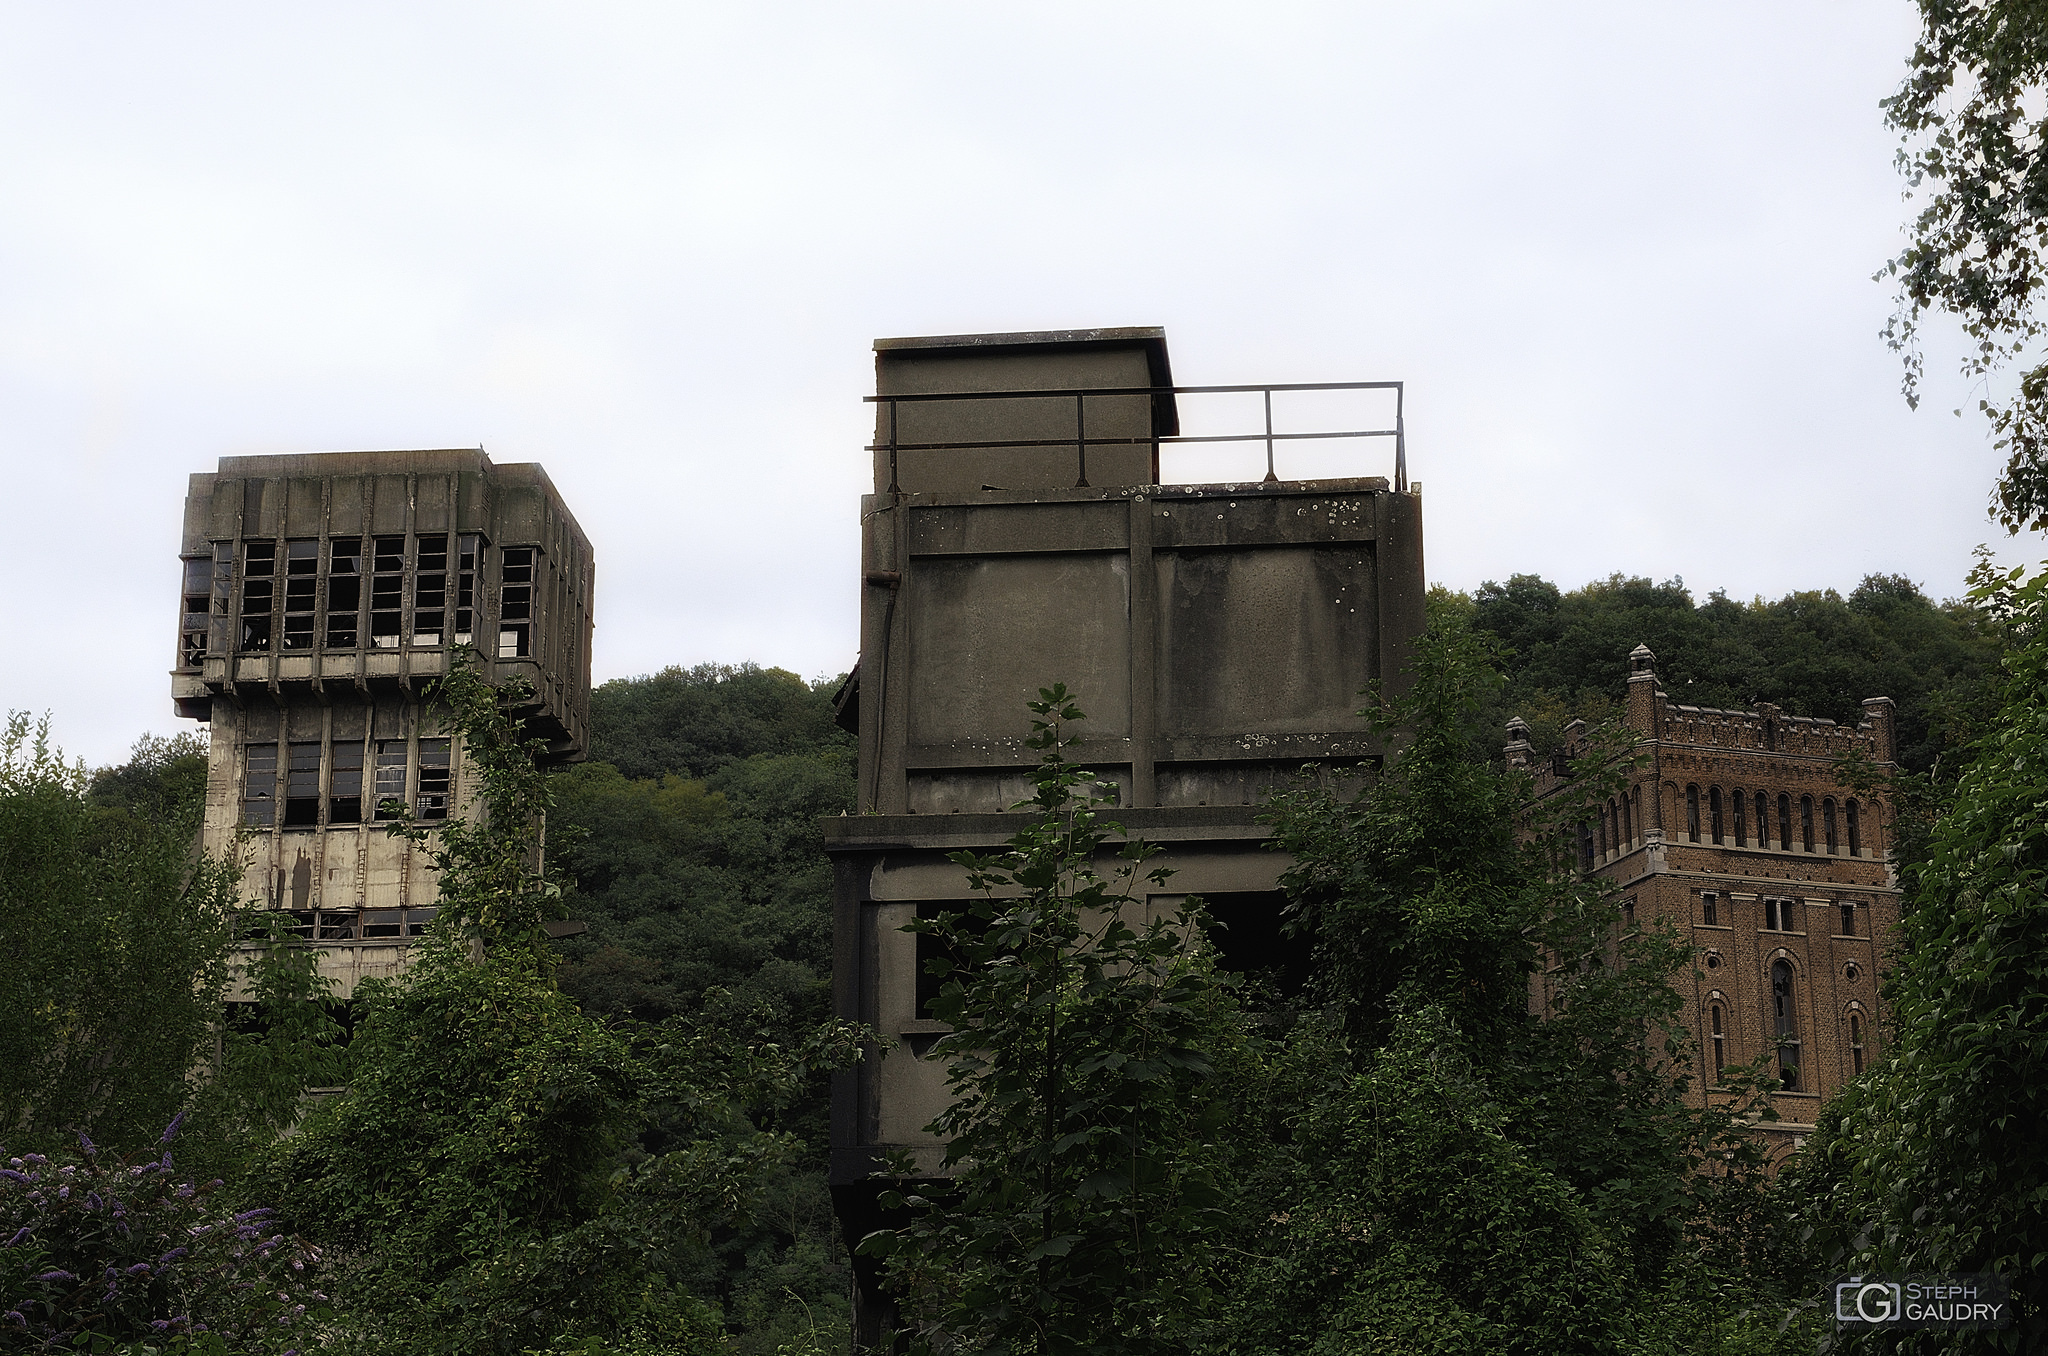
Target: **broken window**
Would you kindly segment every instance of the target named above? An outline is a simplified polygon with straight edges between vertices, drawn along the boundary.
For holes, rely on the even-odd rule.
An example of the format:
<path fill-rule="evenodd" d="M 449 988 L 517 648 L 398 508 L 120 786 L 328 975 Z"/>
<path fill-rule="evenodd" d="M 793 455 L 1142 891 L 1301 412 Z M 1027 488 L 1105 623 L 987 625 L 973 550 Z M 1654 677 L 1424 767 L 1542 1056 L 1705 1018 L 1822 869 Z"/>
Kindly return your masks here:
<path fill-rule="evenodd" d="M 326 647 L 333 649 L 353 649 L 358 645 L 361 598 L 361 544 L 359 539 L 335 539 L 330 544 L 330 561 L 328 586 Z"/>
<path fill-rule="evenodd" d="M 1859 801 L 1853 798 L 1847 801 L 1845 807 L 1846 824 L 1849 852 L 1851 856 L 1862 856 L 1860 828 Z"/>
<path fill-rule="evenodd" d="M 210 558 L 184 560 L 180 635 L 180 665 L 187 667 L 199 666 L 207 653 L 210 624 L 210 611 L 213 565 Z"/>
<path fill-rule="evenodd" d="M 274 824 L 278 746 L 274 743 L 247 744 L 244 749 L 245 777 L 243 800 L 243 822 L 251 826 L 268 827 Z"/>
<path fill-rule="evenodd" d="M 320 779 L 321 745 L 318 741 L 290 742 L 288 749 L 283 823 L 285 827 L 309 827 L 317 825 L 320 805 Z"/>
<path fill-rule="evenodd" d="M 370 633 L 372 645 L 378 648 L 398 648 L 402 633 L 402 612 L 404 597 L 405 538 L 401 535 L 374 538 Z"/>
<path fill-rule="evenodd" d="M 1701 899 L 1702 905 L 1702 921 L 1705 926 L 1717 926 L 1717 908 L 1718 898 L 1716 893 L 1702 893 Z"/>
<path fill-rule="evenodd" d="M 356 937 L 357 917 L 355 911 L 323 910 L 319 913 L 317 937 L 322 941 L 341 941 L 352 940 Z"/>
<path fill-rule="evenodd" d="M 405 928 L 407 936 L 422 936 L 427 933 L 429 925 L 439 911 L 435 908 L 409 909 L 405 911 Z"/>
<path fill-rule="evenodd" d="M 472 643 L 475 594 L 475 578 L 481 543 L 479 534 L 462 534 L 458 539 L 455 610 L 452 644 L 467 645 Z"/>
<path fill-rule="evenodd" d="M 271 646 L 272 611 L 274 599 L 275 543 L 270 541 L 250 541 L 244 543 L 244 562 L 241 605 L 240 649 L 244 651 L 268 651 Z"/>
<path fill-rule="evenodd" d="M 403 916 L 401 910 L 391 909 L 387 910 L 368 910 L 361 915 L 360 934 L 363 939 L 396 938 L 403 935 Z"/>
<path fill-rule="evenodd" d="M 363 746 L 358 742 L 335 743 L 332 748 L 328 797 L 328 824 L 333 825 L 350 825 L 360 823 L 362 818 L 362 803 L 361 798 L 364 755 Z"/>
<path fill-rule="evenodd" d="M 412 644 L 416 646 L 437 646 L 441 644 L 445 615 L 447 585 L 448 541 L 445 535 L 421 536 L 416 543 L 414 603 Z"/>
<path fill-rule="evenodd" d="M 407 745 L 405 740 L 379 740 L 376 745 L 375 782 L 376 817 L 380 820 L 396 819 L 396 811 L 388 806 L 402 805 L 406 798 L 407 764 Z"/>
<path fill-rule="evenodd" d="M 531 653 L 531 636 L 535 547 L 515 547 L 505 549 L 501 554 L 500 622 L 498 641 L 498 658 L 523 658 Z"/>
<path fill-rule="evenodd" d="M 1711 1034 L 1715 1079 L 1717 1085 L 1723 1081 L 1725 1062 L 1725 1039 L 1721 1006 L 1715 1004 L 1710 1006 L 1711 1024 Z"/>
<path fill-rule="evenodd" d="M 293 540 L 286 544 L 286 571 L 281 648 L 288 650 L 310 650 L 313 646 L 319 547 L 317 540 Z"/>
<path fill-rule="evenodd" d="M 438 820 L 447 818 L 450 783 L 450 738 L 419 740 L 419 775 L 416 814 L 422 820 Z"/>
<path fill-rule="evenodd" d="M 1781 959 L 1774 962 L 1771 968 L 1772 1017 L 1783 1086 L 1787 1091 L 1798 1090 L 1799 1040 L 1797 1034 L 1793 995 L 1793 975 L 1791 964 Z"/>

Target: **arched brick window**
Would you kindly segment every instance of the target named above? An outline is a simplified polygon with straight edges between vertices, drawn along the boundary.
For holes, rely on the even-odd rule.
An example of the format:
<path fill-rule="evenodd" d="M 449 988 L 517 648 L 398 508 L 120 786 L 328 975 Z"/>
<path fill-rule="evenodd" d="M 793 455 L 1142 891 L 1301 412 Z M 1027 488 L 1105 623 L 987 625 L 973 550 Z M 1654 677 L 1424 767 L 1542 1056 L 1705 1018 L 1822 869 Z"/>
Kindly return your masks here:
<path fill-rule="evenodd" d="M 1701 835 L 1700 797 L 1698 786 L 1690 783 L 1686 789 L 1687 829 L 1689 841 L 1696 843 L 1700 841 Z"/>
<path fill-rule="evenodd" d="M 1801 796 L 1800 801 L 1801 844 L 1804 852 L 1811 853 L 1815 851 L 1814 805 L 1811 796 Z"/>
<path fill-rule="evenodd" d="M 1767 794 L 1760 790 L 1755 793 L 1754 801 L 1758 847 L 1769 847 L 1769 803 Z"/>
<path fill-rule="evenodd" d="M 1791 850 L 1793 843 L 1791 801 L 1788 794 L 1781 793 L 1777 798 L 1778 822 L 1779 831 L 1778 844 L 1782 850 Z"/>
<path fill-rule="evenodd" d="M 1839 853 L 1840 848 L 1837 830 L 1836 805 L 1832 798 L 1825 798 L 1822 803 L 1822 819 L 1825 845 L 1827 854 L 1834 855 Z"/>
<path fill-rule="evenodd" d="M 1710 1003 L 1710 1034 L 1712 1050 L 1714 1079 L 1716 1085 L 1722 1082 L 1726 1059 L 1724 1020 L 1721 1003 Z"/>
<path fill-rule="evenodd" d="M 1852 857 L 1862 855 L 1860 828 L 1859 801 L 1851 797 L 1845 804 L 1845 814 L 1849 853 Z"/>
<path fill-rule="evenodd" d="M 1635 829 L 1632 816 L 1630 799 L 1633 788 L 1619 796 L 1619 805 L 1622 840 L 1624 847 L 1632 845 L 1635 839 Z"/>
<path fill-rule="evenodd" d="M 1723 800 L 1722 790 L 1717 786 L 1709 788 L 1710 829 L 1712 842 L 1716 845 L 1721 845 L 1724 841 Z"/>
<path fill-rule="evenodd" d="M 1771 1018 L 1783 1086 L 1788 1092 L 1800 1089 L 1800 1047 L 1795 1016 L 1793 970 L 1789 961 L 1781 958 L 1771 964 Z"/>
<path fill-rule="evenodd" d="M 1734 841 L 1736 846 L 1747 846 L 1747 841 L 1744 793 L 1739 788 L 1733 791 L 1731 798 L 1732 817 L 1733 821 L 1732 826 Z"/>
<path fill-rule="evenodd" d="M 1864 1068 L 1864 1026 L 1862 1014 L 1859 1010 L 1852 1008 L 1848 1014 L 1849 1046 L 1852 1063 L 1852 1074 L 1860 1075 Z"/>

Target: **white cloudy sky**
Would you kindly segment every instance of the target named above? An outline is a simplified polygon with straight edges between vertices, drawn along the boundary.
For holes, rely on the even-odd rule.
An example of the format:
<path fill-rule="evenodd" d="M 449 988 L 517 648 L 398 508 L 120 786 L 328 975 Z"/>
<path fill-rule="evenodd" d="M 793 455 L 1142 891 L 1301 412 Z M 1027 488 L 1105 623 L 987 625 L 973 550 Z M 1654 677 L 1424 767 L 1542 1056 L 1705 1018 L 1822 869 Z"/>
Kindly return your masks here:
<path fill-rule="evenodd" d="M 2006 543 L 1983 513 L 1996 459 L 1940 351 L 1929 405 L 1909 414 L 1879 333 L 1889 296 L 1870 276 L 1898 244 L 1903 208 L 1875 102 L 1895 85 L 1914 29 L 1905 3 L 1599 4 L 808 3 L 0 3 L 0 569 L 11 658 L 0 671 L 0 706 L 51 713 L 66 748 L 104 763 L 144 730 L 168 732 L 179 513 L 187 475 L 227 453 L 485 445 L 496 461 L 543 461 L 597 546 L 599 679 L 685 662 L 755 660 L 821 676 L 853 659 L 856 519 L 874 336 L 1163 324 L 1182 383 L 1405 379 L 1412 474 L 1425 485 L 1431 578 L 1460 588 L 1530 570 L 1570 587 L 1620 569 L 1750 598 L 1903 571 L 1939 597 L 1958 593 L 1974 542 L 2037 558 L 2039 542 Z"/>

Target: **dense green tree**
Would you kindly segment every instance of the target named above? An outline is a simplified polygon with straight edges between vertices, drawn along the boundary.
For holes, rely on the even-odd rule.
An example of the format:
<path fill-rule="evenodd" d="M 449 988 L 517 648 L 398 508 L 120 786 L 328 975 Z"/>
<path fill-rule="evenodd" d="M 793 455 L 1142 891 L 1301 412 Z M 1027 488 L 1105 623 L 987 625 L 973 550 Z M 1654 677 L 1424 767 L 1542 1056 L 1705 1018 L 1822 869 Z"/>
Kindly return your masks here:
<path fill-rule="evenodd" d="M 862 1251 L 886 1258 L 918 1352 L 1125 1353 L 1184 1352 L 1204 1313 L 1210 1256 L 1219 1245 L 1221 1191 L 1204 1147 L 1228 1106 L 1210 1085 L 1218 1057 L 1242 1031 L 1242 1021 L 1203 947 L 1198 911 L 1144 918 L 1144 887 L 1163 885 L 1168 872 L 1143 865 L 1154 851 L 1104 816 L 1097 778 L 1065 757 L 1080 711 L 1062 685 L 1029 703 L 1035 717 L 1028 746 L 1040 751 L 1030 823 L 995 854 L 955 853 L 977 898 L 968 908 L 912 925 L 936 937 L 946 955 L 930 963 L 942 984 L 932 1012 L 953 1027 L 930 1054 L 945 1063 L 954 1100 L 930 1128 L 944 1140 L 948 1181 L 919 1194 L 884 1196 L 884 1207 L 915 1212 L 907 1226 L 872 1234 Z"/>
<path fill-rule="evenodd" d="M 2034 0 L 1917 0 L 1922 27 L 1902 88 L 1883 103 L 1887 122 L 1902 138 L 1897 161 L 1912 194 L 1924 197 L 1904 250 L 1880 273 L 1897 281 L 1897 308 L 1885 335 L 1905 359 L 1905 394 L 1917 406 L 1924 378 L 1917 331 L 1927 313 L 1946 313 L 1959 321 L 1969 346 L 1960 367 L 1969 384 L 1988 390 L 1979 405 L 2008 460 L 1992 497 L 1992 512 L 2010 531 L 2048 527 L 2048 370 L 2034 344 L 2044 331 L 2034 301 L 2048 274 L 2048 101 L 2048 17 Z M 2023 369 L 2015 390 L 1991 392 L 1990 381 L 2014 364 Z"/>
<path fill-rule="evenodd" d="M 2011 633 L 1993 715 L 1968 751 L 1971 756 L 1902 872 L 1907 892 L 1898 955 L 1887 988 L 1895 1034 L 1883 1062 L 1836 1100 L 1796 1167 L 1808 1281 L 1830 1271 L 2001 1273 L 2013 1287 L 2022 1321 L 2008 1331 L 1946 1336 L 1897 1350 L 2032 1351 L 2048 1342 L 2048 1156 L 2039 1133 L 2048 1120 L 2048 570 L 2022 585 L 2017 571 L 2001 574 L 1980 570 L 1978 596 Z"/>
<path fill-rule="evenodd" d="M 1996 658 L 1998 639 L 1968 604 L 1934 604 L 1903 576 L 1871 574 L 1846 599 L 1831 591 L 1794 592 L 1772 602 L 1739 603 L 1717 592 L 1698 604 L 1680 579 L 1657 584 L 1617 574 L 1568 593 L 1532 574 L 1484 584 L 1470 599 L 1473 622 L 1507 644 L 1507 682 L 1495 704 L 1484 740 L 1497 751 L 1505 717 L 1518 714 L 1530 721 L 1540 744 L 1555 742 L 1564 723 L 1575 715 L 1595 723 L 1616 710 L 1625 688 L 1629 651 L 1642 642 L 1655 651 L 1660 681 L 1676 702 L 1741 709 L 1769 701 L 1792 713 L 1857 723 L 1863 697 L 1888 696 L 1896 702 L 1900 763 L 1923 773 L 1955 744 Z"/>
<path fill-rule="evenodd" d="M 226 980 L 238 873 L 232 863 L 202 856 L 194 849 L 202 801 L 177 787 L 190 784 L 188 752 L 172 741 L 142 741 L 133 764 L 93 780 L 80 765 L 67 765 L 49 741 L 47 728 L 16 714 L 0 737 L 0 947 L 8 961 L 0 970 L 0 1129 L 13 1148 L 48 1150 L 82 1132 L 120 1152 L 151 1143 L 188 1101 L 190 1077 L 210 1045 Z M 101 804 L 88 794 L 98 784 Z"/>
<path fill-rule="evenodd" d="M 607 681 L 592 694 L 593 760 L 613 765 L 631 779 L 657 778 L 666 774 L 705 779 L 730 763 L 760 754 L 813 754 L 852 749 L 851 737 L 836 728 L 830 697 L 839 680 L 810 685 L 786 670 L 746 665 L 701 664 L 687 669 L 671 666 L 652 676 Z"/>

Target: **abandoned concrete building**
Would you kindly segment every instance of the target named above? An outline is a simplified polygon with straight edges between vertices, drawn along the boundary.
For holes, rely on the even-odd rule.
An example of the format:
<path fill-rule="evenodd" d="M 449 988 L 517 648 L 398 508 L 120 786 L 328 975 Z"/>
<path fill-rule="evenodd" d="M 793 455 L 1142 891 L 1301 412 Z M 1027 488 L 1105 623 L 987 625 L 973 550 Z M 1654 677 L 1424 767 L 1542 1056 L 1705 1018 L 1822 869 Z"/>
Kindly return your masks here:
<path fill-rule="evenodd" d="M 966 876 L 945 854 L 1000 847 L 1027 817 L 1009 809 L 1030 792 L 1029 697 L 1055 681 L 1067 683 L 1088 715 L 1081 756 L 1118 790 L 1120 822 L 1162 848 L 1174 894 L 1147 897 L 1164 909 L 1195 893 L 1227 924 L 1224 963 L 1250 969 L 1278 958 L 1281 855 L 1268 850 L 1258 802 L 1308 761 L 1352 767 L 1381 757 L 1379 743 L 1356 713 L 1367 681 L 1400 685 L 1409 644 L 1425 622 L 1420 494 L 1406 483 L 1398 383 L 1348 383 L 1317 387 L 1175 387 L 1162 330 L 1126 329 L 877 340 L 873 492 L 862 499 L 860 661 L 843 694 L 842 721 L 858 733 L 859 814 L 825 820 L 825 844 L 834 866 L 834 996 L 838 1015 L 870 1024 L 895 1042 L 834 1077 L 830 1181 L 844 1228 L 853 1241 L 873 1227 L 882 1153 L 901 1149 L 936 1171 L 943 1147 L 923 1129 L 947 1103 L 943 1069 L 921 1058 L 946 1028 L 928 1017 L 933 988 L 908 921 L 966 899 Z M 1385 396 L 1386 427 L 1314 435 L 1274 431 L 1274 399 L 1300 390 L 1340 388 Z M 1282 478 L 1302 439 L 1379 436 L 1384 443 L 1351 443 L 1354 464 L 1390 469 L 1393 475 L 1309 480 Z M 1180 433 L 1181 405 L 1217 393 L 1264 401 L 1265 427 L 1200 437 Z M 1163 484 L 1162 462 L 1196 442 L 1248 452 L 1243 478 L 1226 483 Z M 876 1338 L 884 1305 L 866 1259 L 858 1259 L 857 1344 Z"/>
<path fill-rule="evenodd" d="M 477 649 L 491 683 L 524 676 L 535 693 L 527 724 L 555 763 L 581 759 L 588 744 L 593 563 L 589 541 L 538 464 L 496 466 L 478 449 L 231 457 L 190 479 L 182 539 L 183 585 L 173 694 L 178 715 L 210 724 L 211 740 L 203 846 L 247 862 L 242 894 L 251 907 L 285 911 L 343 998 L 365 977 L 395 974 L 435 911 L 436 884 L 417 849 L 386 832 L 387 802 L 403 802 L 426 822 L 461 813 L 468 791 L 461 744 L 441 727 L 423 691 L 466 645 Z"/>
<path fill-rule="evenodd" d="M 1782 1120 L 1761 1130 L 1776 1149 L 1793 1148 L 1810 1132 L 1822 1103 L 1878 1058 L 1883 1039 L 1877 983 L 1900 906 L 1890 859 L 1888 807 L 1844 784 L 1835 760 L 1852 752 L 1885 769 L 1894 759 L 1893 702 L 1868 697 L 1858 726 L 1786 714 L 1773 705 L 1737 712 L 1676 704 L 1659 687 L 1651 651 L 1640 644 L 1632 653 L 1623 722 L 1639 739 L 1644 761 L 1581 831 L 1577 847 L 1581 868 L 1613 881 L 1623 894 L 1624 925 L 1666 919 L 1696 947 L 1696 967 L 1675 977 L 1697 1045 L 1692 1081 L 1695 1105 L 1723 1084 L 1722 1071 L 1764 1057 L 1784 1082 L 1774 1104 Z M 1547 764 L 1533 760 L 1528 726 L 1517 719 L 1508 726 L 1507 763 L 1536 771 L 1539 795 L 1556 795 L 1568 782 L 1566 760 L 1584 751 L 1583 726 L 1567 727 L 1565 748 Z"/>

